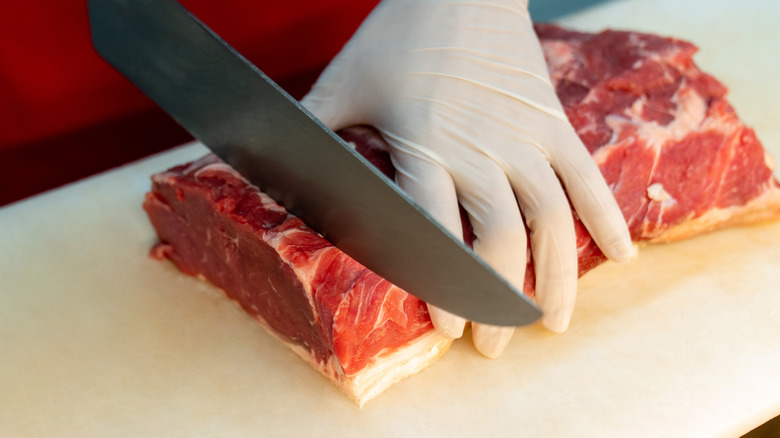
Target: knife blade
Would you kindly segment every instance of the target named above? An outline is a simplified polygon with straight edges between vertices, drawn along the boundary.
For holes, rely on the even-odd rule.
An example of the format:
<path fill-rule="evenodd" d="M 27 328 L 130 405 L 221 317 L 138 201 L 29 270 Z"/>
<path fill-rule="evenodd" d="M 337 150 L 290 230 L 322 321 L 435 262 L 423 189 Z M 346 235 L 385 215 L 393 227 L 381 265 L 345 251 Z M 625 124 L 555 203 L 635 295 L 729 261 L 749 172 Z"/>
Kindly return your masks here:
<path fill-rule="evenodd" d="M 529 299 L 510 285 L 471 250 L 439 225 L 395 185 L 270 79 L 175 0 L 88 0 L 90 26 L 94 46 L 98 53 L 199 140 L 240 173 L 340 249 L 368 268 L 420 299 L 473 321 L 504 326 L 526 325 L 538 319 L 542 312 Z"/>

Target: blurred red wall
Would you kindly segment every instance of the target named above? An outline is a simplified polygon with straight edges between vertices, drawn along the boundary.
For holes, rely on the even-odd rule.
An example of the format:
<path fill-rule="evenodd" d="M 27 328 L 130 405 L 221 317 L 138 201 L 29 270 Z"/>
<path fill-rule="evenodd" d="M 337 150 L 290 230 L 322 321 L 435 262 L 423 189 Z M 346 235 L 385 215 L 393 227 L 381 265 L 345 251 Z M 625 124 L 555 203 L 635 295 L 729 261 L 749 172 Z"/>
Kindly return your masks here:
<path fill-rule="evenodd" d="M 7 2 L 0 7 L 3 18 L 0 28 L 0 206 L 184 143 L 192 138 L 139 91 L 101 59 L 92 49 L 88 24 L 86 0 L 40 0 Z M 261 1 L 241 0 L 181 0 L 182 4 L 296 98 L 303 96 L 321 71 L 353 33 L 378 0 Z"/>

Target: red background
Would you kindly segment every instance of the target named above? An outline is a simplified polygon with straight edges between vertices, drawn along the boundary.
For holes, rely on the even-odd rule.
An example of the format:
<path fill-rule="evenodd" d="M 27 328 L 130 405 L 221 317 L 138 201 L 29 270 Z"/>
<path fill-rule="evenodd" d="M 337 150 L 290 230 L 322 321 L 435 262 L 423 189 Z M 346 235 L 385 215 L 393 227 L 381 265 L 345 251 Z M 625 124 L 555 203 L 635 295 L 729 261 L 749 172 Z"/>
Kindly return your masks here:
<path fill-rule="evenodd" d="M 192 138 L 122 76 L 117 73 L 96 54 L 91 45 L 85 0 L 40 0 L 6 2 L 1 9 L 4 19 L 0 31 L 0 206 L 186 142 Z M 180 0 L 184 5 L 223 38 L 295 97 L 302 97 L 322 70 L 356 29 L 378 0 L 262 1 L 238 0 Z"/>

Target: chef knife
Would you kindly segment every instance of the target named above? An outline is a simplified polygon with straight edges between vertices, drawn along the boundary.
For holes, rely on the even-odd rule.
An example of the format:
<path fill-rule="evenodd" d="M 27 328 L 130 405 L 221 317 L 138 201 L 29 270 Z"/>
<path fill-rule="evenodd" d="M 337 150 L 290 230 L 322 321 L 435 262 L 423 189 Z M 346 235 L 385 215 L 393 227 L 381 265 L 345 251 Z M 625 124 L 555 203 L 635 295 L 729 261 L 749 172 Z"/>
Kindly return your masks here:
<path fill-rule="evenodd" d="M 173 0 L 88 0 L 93 45 L 98 53 L 153 100 L 195 137 L 249 180 L 343 251 L 370 269 L 420 299 L 473 321 L 504 326 L 532 324 L 541 314 L 536 306 L 489 267 L 467 247 L 438 224 L 386 177 L 374 168 L 334 133 L 182 6 Z"/>

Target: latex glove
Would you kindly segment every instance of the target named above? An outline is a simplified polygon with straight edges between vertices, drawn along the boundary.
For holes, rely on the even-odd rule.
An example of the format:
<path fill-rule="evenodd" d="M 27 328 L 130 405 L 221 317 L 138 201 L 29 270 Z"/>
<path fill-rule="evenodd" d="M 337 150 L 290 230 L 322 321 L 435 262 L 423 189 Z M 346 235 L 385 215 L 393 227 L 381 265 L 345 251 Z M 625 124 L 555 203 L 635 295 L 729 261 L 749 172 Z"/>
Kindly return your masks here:
<path fill-rule="evenodd" d="M 536 274 L 536 300 L 543 312 L 542 324 L 557 333 L 566 330 L 574 307 L 577 282 L 577 257 L 573 218 L 561 180 L 578 214 L 604 253 L 613 260 L 627 261 L 634 253 L 625 221 L 599 170 L 570 125 L 551 84 L 544 59 L 527 10 L 527 2 L 506 0 L 384 0 L 378 5 L 320 77 L 302 103 L 333 130 L 362 123 L 375 126 L 389 143 L 398 185 L 454 235 L 462 237 L 458 200 L 466 209 L 477 237 L 473 250 L 518 289 L 522 290 L 527 258 L 527 240 L 523 219 L 528 224 Z M 473 338 L 476 348 L 490 358 L 500 355 L 512 335 L 513 328 L 473 324 Z M 461 337 L 466 320 L 429 306 L 435 328 L 450 337 Z"/>

